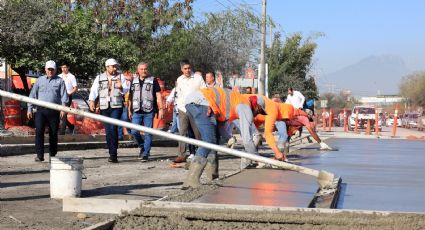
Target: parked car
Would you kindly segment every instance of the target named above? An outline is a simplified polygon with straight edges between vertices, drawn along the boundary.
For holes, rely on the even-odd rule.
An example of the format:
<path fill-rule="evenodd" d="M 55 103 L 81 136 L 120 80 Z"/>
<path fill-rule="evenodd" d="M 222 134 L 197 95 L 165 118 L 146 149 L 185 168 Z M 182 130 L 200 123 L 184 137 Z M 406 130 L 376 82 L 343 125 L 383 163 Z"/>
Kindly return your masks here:
<path fill-rule="evenodd" d="M 422 116 L 418 116 L 417 123 L 417 127 L 418 131 L 423 131 L 425 128 L 425 110 L 424 110 L 421 115 Z"/>
<path fill-rule="evenodd" d="M 406 113 L 404 119 L 402 121 L 403 127 L 410 129 L 411 128 L 417 128 L 418 125 L 417 124 L 418 117 L 419 117 L 417 113 Z"/>
<path fill-rule="evenodd" d="M 369 119 L 371 127 L 371 130 L 375 130 L 375 113 L 376 109 L 374 107 L 370 106 L 355 106 L 353 109 L 349 118 L 349 127 L 350 131 L 355 129 L 356 121 L 356 111 L 358 111 L 358 124 L 357 128 L 359 129 L 363 129 L 367 128 L 367 122 Z M 380 118 L 378 121 L 378 128 L 380 132 L 382 129 L 382 121 Z"/>
<path fill-rule="evenodd" d="M 394 115 L 391 114 L 387 119 L 387 126 L 388 126 L 392 127 L 394 122 Z M 402 121 L 400 117 L 397 117 L 397 127 L 401 127 L 402 125 Z"/>

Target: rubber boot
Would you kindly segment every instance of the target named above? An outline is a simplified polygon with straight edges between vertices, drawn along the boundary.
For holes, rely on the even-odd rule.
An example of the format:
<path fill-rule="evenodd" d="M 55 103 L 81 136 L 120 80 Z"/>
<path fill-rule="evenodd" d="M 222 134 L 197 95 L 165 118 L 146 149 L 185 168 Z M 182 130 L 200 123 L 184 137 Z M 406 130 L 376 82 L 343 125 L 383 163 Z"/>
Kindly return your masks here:
<path fill-rule="evenodd" d="M 196 188 L 201 186 L 200 179 L 200 178 L 205 167 L 207 162 L 206 158 L 201 156 L 195 155 L 190 165 L 190 167 L 185 181 L 182 187 L 182 190 L 186 190 L 190 188 Z"/>
<path fill-rule="evenodd" d="M 215 153 L 212 154 L 210 153 L 207 158 L 207 162 L 206 165 L 205 170 L 207 177 L 207 182 L 209 183 L 215 179 L 217 179 L 219 176 L 218 163 L 218 155 Z"/>

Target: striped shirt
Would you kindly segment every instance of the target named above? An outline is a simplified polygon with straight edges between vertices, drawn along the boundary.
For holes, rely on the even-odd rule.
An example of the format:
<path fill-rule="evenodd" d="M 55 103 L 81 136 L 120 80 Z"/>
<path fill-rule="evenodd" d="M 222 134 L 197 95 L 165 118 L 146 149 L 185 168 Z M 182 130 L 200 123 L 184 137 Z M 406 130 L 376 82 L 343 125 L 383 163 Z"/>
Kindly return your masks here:
<path fill-rule="evenodd" d="M 66 89 L 65 83 L 62 78 L 56 75 L 50 78 L 44 75 L 38 78 L 31 91 L 29 97 L 32 98 L 65 106 L 68 102 L 68 97 Z M 28 102 L 28 112 L 32 112 L 34 106 Z"/>

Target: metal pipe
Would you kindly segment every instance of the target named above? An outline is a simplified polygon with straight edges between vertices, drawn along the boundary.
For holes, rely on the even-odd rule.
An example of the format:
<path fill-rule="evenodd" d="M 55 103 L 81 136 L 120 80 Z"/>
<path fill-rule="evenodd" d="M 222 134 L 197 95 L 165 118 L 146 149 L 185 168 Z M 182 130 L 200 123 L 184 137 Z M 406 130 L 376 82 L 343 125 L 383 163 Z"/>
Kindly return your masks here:
<path fill-rule="evenodd" d="M 316 177 L 321 188 L 325 187 L 332 184 L 335 177 L 333 174 L 322 170 L 320 171 L 272 159 L 228 148 L 194 139 L 193 139 L 146 127 L 100 115 L 60 105 L 31 98 L 24 96 L 0 90 L 0 95 L 6 97 L 44 107 L 51 109 L 79 115 L 103 122 L 136 130 L 178 141 L 203 147 L 235 156 L 272 165 L 281 168 L 294 171 Z"/>

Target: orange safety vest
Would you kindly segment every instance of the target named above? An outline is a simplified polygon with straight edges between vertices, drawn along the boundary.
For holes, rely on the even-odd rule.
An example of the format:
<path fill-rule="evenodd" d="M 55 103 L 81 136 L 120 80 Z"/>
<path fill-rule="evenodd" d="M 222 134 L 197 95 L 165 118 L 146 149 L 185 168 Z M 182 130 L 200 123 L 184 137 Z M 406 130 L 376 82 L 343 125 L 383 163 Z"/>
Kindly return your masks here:
<path fill-rule="evenodd" d="M 210 88 L 205 88 L 200 90 L 204 96 L 208 101 L 212 110 L 215 115 L 217 120 L 222 122 L 227 121 L 232 121 L 239 118 L 236 112 L 236 106 L 240 104 L 245 104 L 249 106 L 250 105 L 249 100 L 245 98 L 238 92 L 223 88 L 215 87 Z"/>

